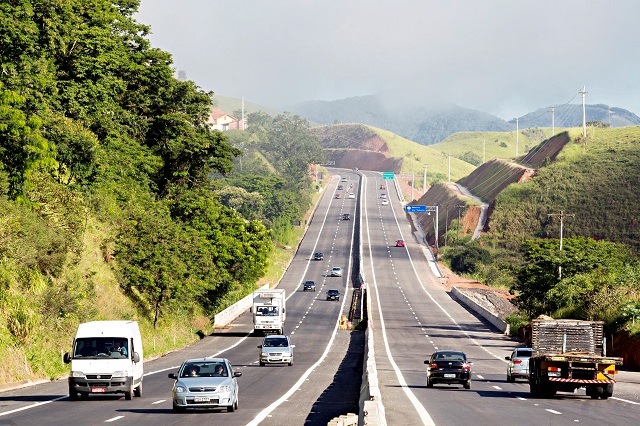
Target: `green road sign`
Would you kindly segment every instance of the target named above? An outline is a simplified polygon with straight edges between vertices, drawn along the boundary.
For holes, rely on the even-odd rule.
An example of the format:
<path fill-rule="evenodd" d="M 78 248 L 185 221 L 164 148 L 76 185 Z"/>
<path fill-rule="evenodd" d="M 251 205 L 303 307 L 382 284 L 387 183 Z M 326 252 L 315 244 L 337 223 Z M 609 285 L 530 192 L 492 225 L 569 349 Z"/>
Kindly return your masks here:
<path fill-rule="evenodd" d="M 393 180 L 394 178 L 394 172 L 383 172 L 383 180 Z"/>

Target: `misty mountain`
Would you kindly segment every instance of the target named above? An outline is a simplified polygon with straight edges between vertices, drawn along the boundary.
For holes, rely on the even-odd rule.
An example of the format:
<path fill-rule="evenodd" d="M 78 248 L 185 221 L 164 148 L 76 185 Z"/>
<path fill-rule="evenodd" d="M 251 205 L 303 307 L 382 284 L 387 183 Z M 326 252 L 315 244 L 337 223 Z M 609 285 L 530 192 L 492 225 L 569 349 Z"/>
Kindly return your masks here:
<path fill-rule="evenodd" d="M 619 127 L 640 125 L 640 117 L 633 113 L 623 108 L 612 107 L 602 104 L 596 104 L 592 105 L 585 105 L 586 122 L 600 121 L 613 127 Z M 565 127 L 577 127 L 582 126 L 582 104 L 567 104 L 563 105 L 555 106 L 554 119 L 556 128 Z M 549 108 L 542 108 L 527 114 L 519 118 L 519 129 L 534 127 L 552 127 L 552 114 Z M 509 121 L 515 125 L 515 119 Z"/>
<path fill-rule="evenodd" d="M 323 124 L 359 123 L 389 130 L 401 136 L 424 145 L 428 145 L 440 142 L 453 133 L 467 131 L 509 131 L 515 129 L 515 125 L 489 114 L 448 103 L 436 103 L 400 97 L 387 93 L 356 97 L 332 101 L 310 101 L 297 104 L 286 109 L 310 121 Z"/>
<path fill-rule="evenodd" d="M 398 92 L 384 92 L 379 94 L 355 97 L 331 101 L 309 101 L 290 106 L 287 110 L 312 122 L 324 124 L 358 123 L 365 124 L 391 131 L 403 137 L 424 145 L 435 144 L 458 132 L 493 131 L 507 132 L 515 130 L 516 126 L 515 118 L 508 122 L 488 113 L 462 107 L 450 103 L 431 100 L 428 96 L 421 97 L 416 95 Z M 640 117 L 625 109 L 596 104 L 586 106 L 587 121 L 601 121 L 614 127 L 640 125 Z M 555 107 L 555 128 L 582 126 L 582 104 L 568 104 Z M 519 128 L 551 127 L 551 113 L 548 108 L 541 108 L 519 118 Z"/>

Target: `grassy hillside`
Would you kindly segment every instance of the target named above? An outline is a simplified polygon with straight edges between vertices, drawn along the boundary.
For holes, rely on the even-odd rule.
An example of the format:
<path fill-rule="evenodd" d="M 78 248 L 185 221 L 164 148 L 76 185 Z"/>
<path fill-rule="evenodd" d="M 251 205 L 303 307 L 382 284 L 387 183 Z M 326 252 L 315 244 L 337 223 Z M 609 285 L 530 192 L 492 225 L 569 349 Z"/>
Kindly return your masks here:
<path fill-rule="evenodd" d="M 547 215 L 562 212 L 576 216 L 564 219 L 564 236 L 584 236 L 626 244 L 640 251 L 640 199 L 636 190 L 640 185 L 640 127 L 629 128 L 597 129 L 587 138 L 577 137 L 564 148 L 554 163 L 540 169 L 536 177 L 528 182 L 510 186 L 497 197 L 495 208 L 489 222 L 491 232 L 508 247 L 516 249 L 524 237 L 545 237 L 558 238 L 560 221 Z"/>
<path fill-rule="evenodd" d="M 369 127 L 387 142 L 391 156 L 403 159 L 401 173 L 406 174 L 416 174 L 420 181 L 424 171 L 424 165 L 427 164 L 427 181 L 442 180 L 446 180 L 448 177 L 449 165 L 447 156 L 442 152 L 432 146 L 425 146 L 402 137 L 386 130 Z M 455 181 L 472 172 L 475 168 L 474 166 L 457 158 L 451 157 L 451 180 Z"/>
<path fill-rule="evenodd" d="M 458 158 L 469 160 L 472 158 L 478 159 L 475 165 L 480 165 L 483 159 L 487 162 L 495 158 L 508 159 L 516 157 L 516 134 L 514 130 L 511 132 L 462 132 L 451 135 L 441 142 L 430 146 L 433 149 L 443 153 L 449 153 Z M 518 156 L 523 155 L 544 140 L 551 136 L 551 128 L 532 128 L 530 129 L 521 129 L 519 133 L 518 142 Z M 556 129 L 556 133 L 560 133 L 562 129 Z M 465 158 L 466 154 L 470 158 Z"/>

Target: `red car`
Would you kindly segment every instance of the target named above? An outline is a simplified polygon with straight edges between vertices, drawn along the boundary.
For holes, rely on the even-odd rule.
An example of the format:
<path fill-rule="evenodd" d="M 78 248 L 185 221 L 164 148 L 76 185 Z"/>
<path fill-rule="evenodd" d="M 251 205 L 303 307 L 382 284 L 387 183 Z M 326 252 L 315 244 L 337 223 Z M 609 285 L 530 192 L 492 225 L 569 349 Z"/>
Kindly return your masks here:
<path fill-rule="evenodd" d="M 381 190 L 385 190 L 386 188 L 386 186 L 384 185 L 380 185 L 379 189 Z"/>
<path fill-rule="evenodd" d="M 340 195 L 339 193 L 335 195 L 336 200 L 337 199 L 340 199 L 341 197 L 341 193 Z"/>
<path fill-rule="evenodd" d="M 404 240 L 397 240 L 396 243 L 396 247 L 405 247 L 405 243 Z"/>

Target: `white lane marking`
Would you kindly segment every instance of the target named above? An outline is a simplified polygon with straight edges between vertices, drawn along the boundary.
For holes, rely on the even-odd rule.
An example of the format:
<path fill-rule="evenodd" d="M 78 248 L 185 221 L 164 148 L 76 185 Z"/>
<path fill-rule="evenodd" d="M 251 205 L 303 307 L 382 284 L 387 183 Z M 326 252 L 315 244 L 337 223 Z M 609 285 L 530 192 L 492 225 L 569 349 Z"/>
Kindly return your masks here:
<path fill-rule="evenodd" d="M 162 403 L 166 401 L 165 399 L 161 399 L 163 400 L 159 400 L 152 403 L 152 405 L 154 405 Z"/>
<path fill-rule="evenodd" d="M 638 405 L 640 405 L 640 403 L 638 402 L 627 400 L 620 398 L 616 397 L 612 397 L 609 399 L 613 399 L 624 402 L 631 404 Z"/>
<path fill-rule="evenodd" d="M 527 399 L 519 396 L 517 397 L 516 398 L 522 401 L 527 401 Z"/>
<path fill-rule="evenodd" d="M 399 368 L 395 362 L 388 341 L 377 285 L 375 274 L 375 269 L 373 263 L 373 259 L 370 236 L 371 234 L 366 209 L 364 209 L 365 220 L 367 225 L 367 234 L 372 277 L 373 287 L 376 297 L 380 327 L 387 356 L 393 368 L 399 383 L 402 389 L 416 410 L 421 419 L 423 424 L 428 425 L 436 425 L 425 408 L 420 402 L 412 391 L 408 386 Z M 363 195 L 366 199 L 366 190 Z M 366 176 L 362 178 L 366 181 Z M 366 201 L 362 203 L 366 206 Z"/>
<path fill-rule="evenodd" d="M 559 415 L 563 414 L 562 413 L 552 409 L 544 409 L 547 411 L 553 414 Z"/>
<path fill-rule="evenodd" d="M 485 378 L 481 375 L 476 375 L 477 378 L 482 380 Z"/>
<path fill-rule="evenodd" d="M 46 401 L 43 401 L 39 402 L 26 406 L 16 409 L 0 413 L 0 417 L 3 416 L 10 414 L 33 408 L 53 402 L 61 400 L 67 398 L 67 396 L 63 396 Z"/>
<path fill-rule="evenodd" d="M 124 416 L 117 416 L 110 419 L 104 421 L 106 422 L 113 422 L 120 419 L 124 418 Z"/>
<path fill-rule="evenodd" d="M 493 388 L 495 388 L 497 390 L 502 390 L 502 388 L 498 386 L 494 385 Z"/>

